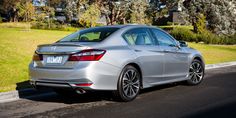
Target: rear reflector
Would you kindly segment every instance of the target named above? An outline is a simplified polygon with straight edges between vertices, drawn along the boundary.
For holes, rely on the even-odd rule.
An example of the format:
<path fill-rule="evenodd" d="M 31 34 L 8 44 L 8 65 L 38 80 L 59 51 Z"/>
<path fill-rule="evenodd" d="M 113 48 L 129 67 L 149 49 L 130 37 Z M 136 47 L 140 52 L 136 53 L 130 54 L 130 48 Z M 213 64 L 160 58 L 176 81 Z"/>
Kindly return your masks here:
<path fill-rule="evenodd" d="M 34 53 L 33 57 L 33 61 L 42 61 L 43 59 L 43 55 L 41 54 Z"/>
<path fill-rule="evenodd" d="M 105 50 L 95 49 L 90 49 L 88 50 L 84 50 L 78 53 L 70 55 L 68 61 L 97 61 L 101 59 L 105 53 L 106 52 Z"/>
<path fill-rule="evenodd" d="M 93 84 L 91 83 L 83 83 L 79 84 L 75 84 L 75 86 L 91 86 Z"/>

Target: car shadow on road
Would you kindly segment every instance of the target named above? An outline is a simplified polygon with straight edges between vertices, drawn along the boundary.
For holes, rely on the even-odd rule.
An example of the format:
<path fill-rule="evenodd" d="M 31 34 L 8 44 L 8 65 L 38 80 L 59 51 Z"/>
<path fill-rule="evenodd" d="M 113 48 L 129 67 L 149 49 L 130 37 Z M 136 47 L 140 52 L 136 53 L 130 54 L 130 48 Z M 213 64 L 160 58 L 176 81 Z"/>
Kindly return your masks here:
<path fill-rule="evenodd" d="M 106 100 L 107 101 L 114 101 L 112 97 L 112 92 L 110 91 L 101 91 L 93 92 L 91 91 L 85 94 L 76 94 L 74 91 L 74 94 L 67 94 L 63 96 L 64 95 L 60 95 L 53 91 L 53 89 L 47 88 L 42 88 L 38 89 L 32 88 L 32 87 L 29 82 L 30 81 L 23 81 L 25 82 L 20 82 L 15 85 L 17 85 L 16 89 L 18 92 L 19 98 L 24 99 L 35 101 L 47 102 L 62 103 L 68 104 L 79 103 L 86 103 L 100 101 Z M 69 90 L 68 92 L 70 92 Z"/>
<path fill-rule="evenodd" d="M 115 99 L 114 98 L 112 92 L 113 91 L 101 91 L 91 92 L 84 94 L 76 94 L 60 95 L 56 93 L 51 89 L 47 88 L 42 88 L 39 90 L 38 90 L 31 88 L 23 90 L 21 90 L 19 89 L 23 87 L 21 86 L 29 86 L 29 82 L 28 81 L 24 81 L 26 82 L 17 83 L 18 93 L 20 98 L 34 101 L 48 102 L 61 103 L 69 104 L 80 103 L 85 103 L 101 101 L 106 101 L 119 102 L 119 100 Z M 171 83 L 173 84 L 169 84 L 157 86 L 146 89 L 141 90 L 140 92 L 141 96 L 143 93 L 147 93 L 164 89 L 181 85 L 184 83 Z"/>

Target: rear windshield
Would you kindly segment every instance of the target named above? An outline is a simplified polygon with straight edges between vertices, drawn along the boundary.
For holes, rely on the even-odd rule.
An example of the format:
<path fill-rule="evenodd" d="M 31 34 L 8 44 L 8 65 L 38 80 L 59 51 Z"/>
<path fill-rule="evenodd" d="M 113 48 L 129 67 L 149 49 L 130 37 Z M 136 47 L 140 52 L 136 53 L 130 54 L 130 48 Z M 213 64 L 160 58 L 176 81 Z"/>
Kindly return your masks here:
<path fill-rule="evenodd" d="M 60 40 L 59 42 L 99 42 L 103 40 L 113 33 L 119 29 L 120 28 L 93 28 L 89 29 L 76 32 Z"/>

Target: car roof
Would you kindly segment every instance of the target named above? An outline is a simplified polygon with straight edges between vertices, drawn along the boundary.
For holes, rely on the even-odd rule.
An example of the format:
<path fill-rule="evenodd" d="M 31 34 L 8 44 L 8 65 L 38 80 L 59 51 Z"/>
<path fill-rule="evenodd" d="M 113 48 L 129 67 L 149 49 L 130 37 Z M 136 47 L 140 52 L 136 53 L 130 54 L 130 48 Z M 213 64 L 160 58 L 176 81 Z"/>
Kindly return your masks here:
<path fill-rule="evenodd" d="M 109 25 L 105 26 L 93 27 L 96 28 L 119 28 L 132 27 L 138 27 L 136 26 L 141 27 L 150 27 L 146 25 L 134 24 L 126 24 L 124 25 Z"/>

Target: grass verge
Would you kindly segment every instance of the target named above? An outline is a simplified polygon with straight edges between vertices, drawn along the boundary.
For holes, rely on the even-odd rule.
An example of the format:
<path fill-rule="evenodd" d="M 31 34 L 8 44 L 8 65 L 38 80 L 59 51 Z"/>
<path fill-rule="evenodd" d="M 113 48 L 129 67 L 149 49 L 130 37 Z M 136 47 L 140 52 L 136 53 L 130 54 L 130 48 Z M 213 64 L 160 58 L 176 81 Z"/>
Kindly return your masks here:
<path fill-rule="evenodd" d="M 16 85 L 17 83 L 27 81 L 28 79 L 28 65 L 30 62 L 32 58 L 32 56 L 38 44 L 51 43 L 52 43 L 61 38 L 71 33 L 71 32 L 62 31 L 44 30 L 25 30 L 14 28 L 0 28 L 0 81 L 0 92 L 2 92 L 11 90 L 15 90 L 17 86 Z"/>

